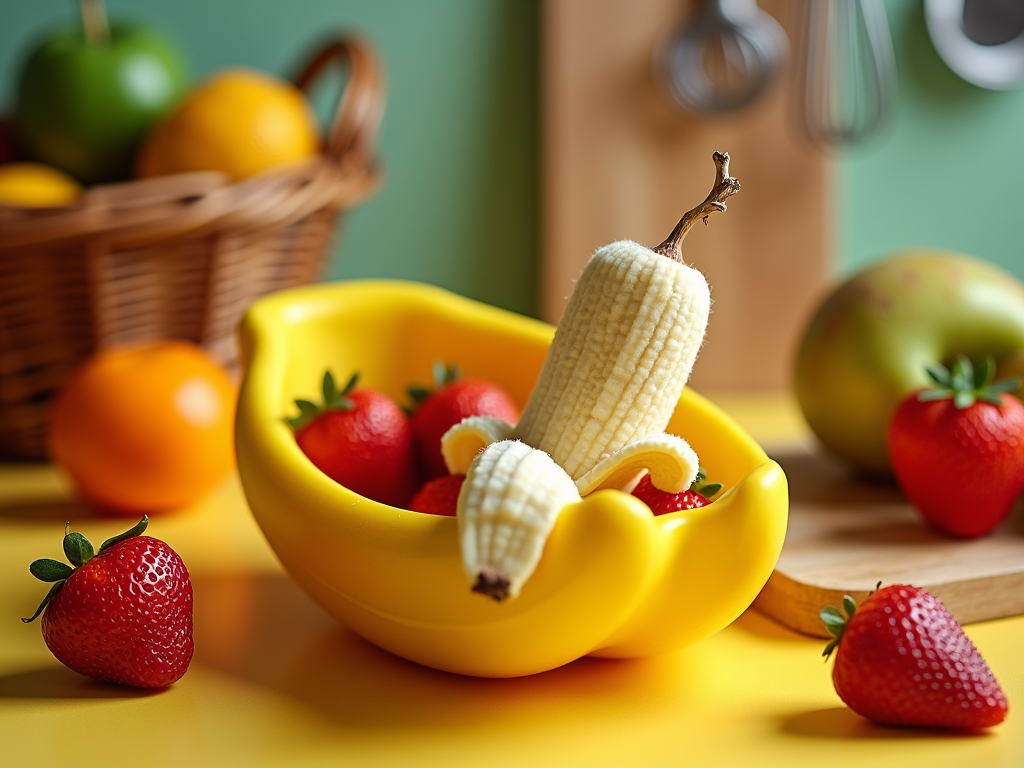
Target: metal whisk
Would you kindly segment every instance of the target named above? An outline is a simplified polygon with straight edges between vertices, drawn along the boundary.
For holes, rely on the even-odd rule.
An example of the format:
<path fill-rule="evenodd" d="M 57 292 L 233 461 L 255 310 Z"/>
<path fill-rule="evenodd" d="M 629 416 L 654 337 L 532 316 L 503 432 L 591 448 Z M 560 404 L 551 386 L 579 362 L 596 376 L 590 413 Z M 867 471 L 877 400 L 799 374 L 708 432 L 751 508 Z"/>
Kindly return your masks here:
<path fill-rule="evenodd" d="M 740 109 L 758 98 L 773 83 L 788 53 L 788 43 L 782 28 L 773 17 L 758 8 L 755 0 L 704 0 L 704 4 L 687 26 L 676 33 L 663 50 L 663 67 L 669 89 L 677 104 L 688 110 L 701 113 L 724 113 Z"/>
<path fill-rule="evenodd" d="M 827 146 L 852 145 L 863 141 L 882 127 L 895 109 L 898 93 L 897 76 L 892 41 L 882 0 L 805 0 L 804 37 L 804 55 L 799 87 L 801 116 L 806 135 L 816 144 Z"/>

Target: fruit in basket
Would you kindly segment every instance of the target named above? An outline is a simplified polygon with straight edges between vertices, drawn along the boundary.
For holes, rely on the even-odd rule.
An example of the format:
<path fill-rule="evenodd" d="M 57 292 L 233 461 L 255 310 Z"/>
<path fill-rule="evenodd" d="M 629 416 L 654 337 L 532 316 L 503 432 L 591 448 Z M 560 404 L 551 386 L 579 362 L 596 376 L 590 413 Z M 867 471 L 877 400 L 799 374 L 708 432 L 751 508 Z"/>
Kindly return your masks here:
<path fill-rule="evenodd" d="M 62 206 L 72 204 L 81 193 L 81 187 L 76 181 L 58 169 L 40 163 L 24 162 L 13 162 L 0 165 L 0 205 L 31 207 Z"/>
<path fill-rule="evenodd" d="M 460 498 L 458 519 L 465 569 L 477 591 L 499 601 L 516 596 L 538 564 L 543 546 L 563 505 L 602 488 L 620 488 L 647 469 L 656 488 L 675 494 L 690 486 L 698 471 L 697 456 L 684 439 L 665 432 L 704 339 L 710 304 L 710 290 L 702 274 L 684 264 L 680 244 L 693 224 L 726 207 L 724 200 L 739 191 L 739 181 L 729 176 L 729 155 L 715 152 L 716 179 L 705 201 L 684 215 L 668 238 L 653 250 L 627 240 L 606 246 L 595 252 L 576 285 L 520 421 L 506 438 L 489 443 L 480 421 L 502 424 L 501 420 L 477 417 L 446 432 L 442 449 L 451 472 L 467 474 Z M 449 458 L 457 455 L 472 460 L 466 467 Z"/>
<path fill-rule="evenodd" d="M 701 508 L 711 503 L 711 499 L 721 491 L 723 485 L 716 483 L 706 483 L 706 471 L 701 467 L 689 488 L 674 494 L 659 490 L 652 483 L 649 475 L 644 475 L 632 491 L 632 494 L 648 505 L 655 516 L 686 510 Z"/>
<path fill-rule="evenodd" d="M 876 474 L 891 473 L 886 441 L 889 422 L 900 400 L 928 384 L 927 367 L 936 363 L 950 364 L 958 354 L 977 360 L 992 354 L 1000 368 L 1024 351 L 1024 285 L 1002 269 L 973 257 L 949 253 L 919 250 L 899 253 L 866 269 L 842 283 L 821 304 L 806 329 L 796 359 L 794 379 L 796 395 L 805 418 L 825 447 L 857 468 Z"/>
<path fill-rule="evenodd" d="M 266 73 L 247 69 L 229 69 L 216 74 L 191 92 L 175 111 L 157 125 L 145 139 L 136 162 L 136 175 L 143 178 L 184 172 L 210 170 L 223 172 L 236 181 L 264 171 L 303 160 L 316 154 L 320 146 L 319 130 L 310 104 L 302 91 L 290 83 Z"/>
<path fill-rule="evenodd" d="M 416 384 L 407 390 L 413 402 L 410 421 L 415 436 L 418 460 L 422 475 L 428 479 L 448 474 L 441 450 L 441 438 L 449 428 L 467 418 L 477 416 L 495 417 L 513 425 L 519 420 L 519 410 L 507 393 L 496 383 L 479 379 L 462 379 L 459 366 L 436 361 L 433 367 L 433 388 Z"/>
<path fill-rule="evenodd" d="M 21 72 L 17 90 L 15 113 L 19 136 L 30 157 L 66 171 L 83 183 L 90 184 L 128 178 L 139 142 L 155 122 L 165 115 L 184 94 L 187 82 L 182 58 L 172 44 L 155 30 L 119 23 L 108 25 L 100 2 L 84 0 L 82 29 L 65 28 L 52 32 L 31 52 Z"/>
<path fill-rule="evenodd" d="M 1006 391 L 1018 389 L 1021 380 L 1009 379 L 993 384 L 994 362 L 989 356 L 976 368 L 965 356 L 956 360 L 952 371 L 938 364 L 928 369 L 935 386 L 911 394 L 897 408 L 889 428 L 888 445 L 894 473 L 902 491 L 932 527 L 952 537 L 973 538 L 989 533 L 1005 519 L 1024 490 L 1024 404 Z"/>
<path fill-rule="evenodd" d="M 65 469 L 86 498 L 109 511 L 131 515 L 173 510 L 194 502 L 224 478 L 233 466 L 233 423 L 237 389 L 224 370 L 201 348 L 186 341 L 170 340 L 110 348 L 94 354 L 75 371 L 56 398 L 49 424 L 50 456 Z"/>
<path fill-rule="evenodd" d="M 885 725 L 949 729 L 981 729 L 1002 723 L 1008 711 L 1007 698 L 983 658 L 941 601 L 925 590 L 911 585 L 892 585 L 874 591 L 858 606 L 849 595 L 844 600 L 845 615 L 833 606 L 821 610 L 821 617 L 833 638 L 823 655 L 836 654 L 832 677 L 837 694 L 854 712 Z"/>
<path fill-rule="evenodd" d="M 39 580 L 54 584 L 32 617 L 22 620 L 29 624 L 42 613 L 42 634 L 47 647 L 61 663 L 78 673 L 103 681 L 143 688 L 165 687 L 184 676 L 193 655 L 192 619 L 193 592 L 188 571 L 178 554 L 163 541 L 143 535 L 149 521 L 145 516 L 135 527 L 104 542 L 98 550 L 79 532 L 65 532 L 63 548 L 71 566 L 53 559 L 39 559 L 30 564 L 30 572 Z"/>
<path fill-rule="evenodd" d="M 369 388 L 356 388 L 359 374 L 354 374 L 343 389 L 339 390 L 331 372 L 326 371 L 322 383 L 322 401 L 318 403 L 304 399 L 295 400 L 300 413 L 289 420 L 299 446 L 312 463 L 334 481 L 365 497 L 393 506 L 402 507 L 408 503 L 416 487 L 415 451 L 412 430 L 405 414 L 398 405 L 385 394 Z"/>

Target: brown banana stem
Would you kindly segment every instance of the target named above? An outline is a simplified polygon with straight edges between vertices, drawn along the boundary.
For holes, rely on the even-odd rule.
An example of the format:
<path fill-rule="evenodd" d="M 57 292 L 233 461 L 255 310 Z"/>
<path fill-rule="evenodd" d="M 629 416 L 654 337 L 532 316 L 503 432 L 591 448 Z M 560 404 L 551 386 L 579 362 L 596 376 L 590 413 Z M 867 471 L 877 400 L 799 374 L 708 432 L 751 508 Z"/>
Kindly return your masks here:
<path fill-rule="evenodd" d="M 703 219 L 705 223 L 711 212 L 728 210 L 724 200 L 739 191 L 741 186 L 738 180 L 729 176 L 729 152 L 722 153 L 715 151 L 712 156 L 716 166 L 716 177 L 714 185 L 708 196 L 701 204 L 684 214 L 672 232 L 665 241 L 653 249 L 657 253 L 677 261 L 683 263 L 681 244 L 687 233 L 697 221 Z"/>

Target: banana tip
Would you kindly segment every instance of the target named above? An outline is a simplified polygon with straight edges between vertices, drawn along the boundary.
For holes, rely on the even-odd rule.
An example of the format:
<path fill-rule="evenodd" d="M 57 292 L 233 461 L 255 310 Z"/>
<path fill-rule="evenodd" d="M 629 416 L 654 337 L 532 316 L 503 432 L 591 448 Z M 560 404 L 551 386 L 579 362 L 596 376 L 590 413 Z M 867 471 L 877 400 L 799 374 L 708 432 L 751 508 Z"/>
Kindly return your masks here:
<path fill-rule="evenodd" d="M 472 588 L 473 591 L 490 597 L 496 601 L 501 602 L 510 596 L 510 581 L 508 577 L 502 574 L 486 571 L 481 571 L 477 576 L 476 582 Z"/>

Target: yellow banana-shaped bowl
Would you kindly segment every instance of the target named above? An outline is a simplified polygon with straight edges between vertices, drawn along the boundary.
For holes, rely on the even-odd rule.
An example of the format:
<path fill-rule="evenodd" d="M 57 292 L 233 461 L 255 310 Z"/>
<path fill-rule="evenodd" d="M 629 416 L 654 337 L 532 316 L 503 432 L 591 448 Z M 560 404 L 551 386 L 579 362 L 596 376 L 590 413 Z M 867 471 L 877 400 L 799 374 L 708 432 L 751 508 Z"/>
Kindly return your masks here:
<path fill-rule="evenodd" d="M 749 606 L 770 575 L 784 542 L 789 493 L 784 472 L 724 413 L 692 391 L 685 390 L 667 430 L 688 440 L 713 480 L 726 485 L 721 497 L 705 508 L 655 517 L 639 499 L 615 490 L 600 491 L 562 510 L 538 567 L 517 598 L 499 604 L 473 592 L 461 565 L 456 519 L 396 509 L 361 497 L 326 477 L 302 453 L 285 418 L 295 414 L 294 398 L 316 396 L 325 368 L 344 378 L 358 370 L 361 385 L 381 390 L 403 403 L 407 385 L 427 380 L 432 361 L 458 362 L 466 375 L 498 381 L 522 407 L 535 383 L 554 330 L 551 326 L 425 285 L 382 281 L 354 281 L 298 288 L 262 298 L 251 307 L 240 329 L 245 372 L 237 414 L 237 461 L 247 500 L 260 527 L 288 572 L 323 608 L 370 641 L 398 655 L 438 669 L 477 676 L 510 677 L 546 671 L 583 656 L 636 657 L 679 649 L 721 630 Z"/>

